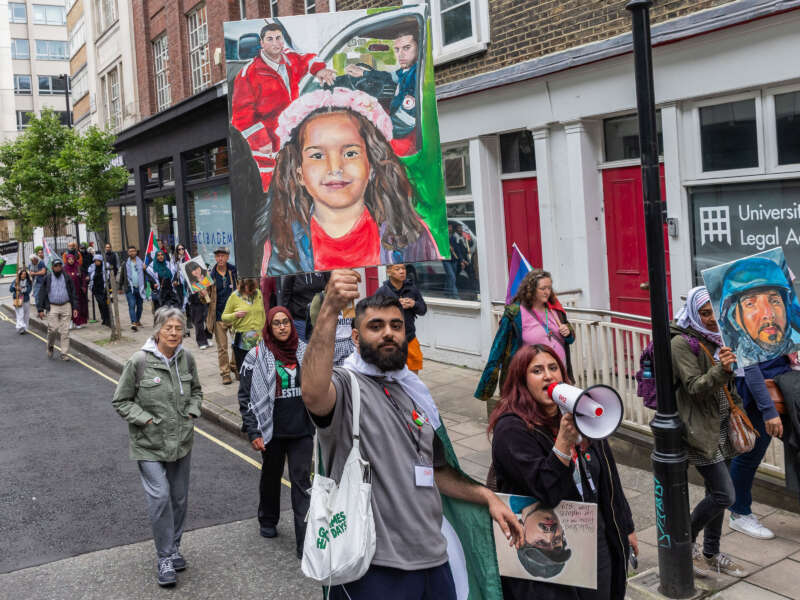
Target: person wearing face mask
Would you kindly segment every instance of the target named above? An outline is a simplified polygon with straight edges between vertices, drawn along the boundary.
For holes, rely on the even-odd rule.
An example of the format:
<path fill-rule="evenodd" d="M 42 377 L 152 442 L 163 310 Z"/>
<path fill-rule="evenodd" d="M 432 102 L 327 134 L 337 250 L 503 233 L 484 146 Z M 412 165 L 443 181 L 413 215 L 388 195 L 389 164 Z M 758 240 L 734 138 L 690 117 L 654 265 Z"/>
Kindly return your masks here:
<path fill-rule="evenodd" d="M 631 511 L 624 494 L 609 442 L 584 439 L 578 444 L 579 437 L 572 414 L 562 414 L 547 392 L 553 382 L 569 381 L 560 357 L 549 345 L 537 344 L 522 347 L 512 358 L 502 392 L 502 399 L 490 416 L 488 430 L 492 434 L 492 463 L 499 492 L 534 497 L 540 502 L 539 510 L 556 508 L 562 500 L 597 503 L 597 590 L 592 590 L 551 583 L 502 577 L 504 599 L 509 600 L 538 599 L 620 600 L 625 597 L 627 560 L 631 548 L 638 555 L 638 544 Z M 564 544 L 558 540 L 558 527 L 548 527 L 548 535 L 542 537 L 535 528 L 527 528 L 523 547 L 518 550 L 519 561 L 553 569 L 564 560 Z"/>
<path fill-rule="evenodd" d="M 706 495 L 693 510 L 691 516 L 691 535 L 693 543 L 693 565 L 695 573 L 702 576 L 714 572 L 741 578 L 745 573 L 730 557 L 720 551 L 721 530 L 725 511 L 735 500 L 734 487 L 728 469 L 728 463 L 735 454 L 729 436 L 730 402 L 741 407 L 742 401 L 733 384 L 736 356 L 730 348 L 724 345 L 714 314 L 707 289 L 703 285 L 689 290 L 685 304 L 670 327 L 673 371 L 677 386 L 676 397 L 678 410 L 685 427 L 685 441 L 687 445 L 689 462 L 697 469 L 705 483 Z M 702 551 L 695 541 L 701 529 L 705 534 Z"/>
<path fill-rule="evenodd" d="M 487 402 L 491 398 L 499 384 L 502 390 L 511 359 L 522 345 L 544 344 L 552 348 L 566 368 L 566 376 L 572 379 L 572 371 L 569 346 L 575 341 L 574 331 L 567 319 L 566 313 L 553 290 L 552 278 L 549 272 L 539 269 L 535 269 L 527 274 L 520 284 L 518 291 L 511 304 L 506 306 L 498 331 L 493 342 L 489 357 L 474 396 Z"/>
<path fill-rule="evenodd" d="M 260 478 L 258 515 L 261 536 L 268 538 L 276 538 L 280 509 L 281 477 L 288 458 L 297 557 L 301 559 L 306 527 L 305 518 L 309 508 L 310 471 L 313 448 L 314 428 L 302 400 L 300 386 L 302 361 L 307 347 L 299 337 L 287 307 L 277 306 L 269 311 L 264 325 L 264 313 L 261 311 L 262 339 L 246 355 L 241 369 L 238 396 L 242 421 L 242 431 L 248 434 L 253 449 L 261 452 L 263 464 Z M 261 298 L 254 298 L 251 304 L 254 310 L 261 307 Z M 258 293 L 253 280 L 251 280 L 251 295 Z"/>
<path fill-rule="evenodd" d="M 202 390 L 194 357 L 182 345 L 185 317 L 178 308 L 163 307 L 155 312 L 155 333 L 126 363 L 112 400 L 112 405 L 120 416 L 129 423 L 129 457 L 136 461 L 145 492 L 157 556 L 157 581 L 160 586 L 172 586 L 177 582 L 176 572 L 186 568 L 186 561 L 180 549 L 187 508 L 191 452 L 194 436 L 194 420 L 201 416 Z"/>

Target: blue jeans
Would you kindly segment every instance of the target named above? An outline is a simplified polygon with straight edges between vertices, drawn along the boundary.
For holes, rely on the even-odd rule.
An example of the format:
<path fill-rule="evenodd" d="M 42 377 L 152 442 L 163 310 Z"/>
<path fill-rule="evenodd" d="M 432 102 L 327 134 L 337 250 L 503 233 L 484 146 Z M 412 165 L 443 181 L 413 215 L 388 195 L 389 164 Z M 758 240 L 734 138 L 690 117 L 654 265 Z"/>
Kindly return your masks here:
<path fill-rule="evenodd" d="M 126 296 L 129 312 L 131 324 L 140 322 L 143 308 L 143 301 L 138 291 L 133 291 L 129 288 L 126 292 Z"/>
<path fill-rule="evenodd" d="M 306 335 L 306 319 L 294 319 L 293 323 L 298 334 L 299 339 L 306 343 L 308 342 Z"/>
<path fill-rule="evenodd" d="M 747 515 L 751 514 L 752 494 L 752 486 L 757 469 L 763 459 L 767 449 L 773 439 L 767 434 L 763 418 L 757 407 L 748 406 L 746 411 L 754 427 L 759 433 L 753 449 L 749 452 L 735 457 L 731 462 L 730 473 L 736 493 L 736 500 L 730 508 L 731 512 L 741 515 Z"/>
<path fill-rule="evenodd" d="M 459 296 L 458 290 L 456 284 L 456 274 L 454 266 L 452 262 L 447 260 L 441 262 L 445 272 L 445 293 L 456 300 Z"/>

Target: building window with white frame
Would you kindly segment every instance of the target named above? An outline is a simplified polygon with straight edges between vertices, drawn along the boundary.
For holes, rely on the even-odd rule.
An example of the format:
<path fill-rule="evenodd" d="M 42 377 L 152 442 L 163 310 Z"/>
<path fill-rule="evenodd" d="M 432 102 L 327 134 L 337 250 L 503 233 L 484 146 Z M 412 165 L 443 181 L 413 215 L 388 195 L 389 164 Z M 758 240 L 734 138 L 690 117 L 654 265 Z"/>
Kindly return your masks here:
<path fill-rule="evenodd" d="M 479 300 L 479 283 L 477 273 L 477 245 L 474 204 L 472 194 L 468 143 L 461 143 L 444 148 L 442 155 L 445 180 L 445 189 L 449 247 L 452 258 L 443 261 L 411 264 L 407 268 L 409 278 L 413 280 L 424 296 L 471 301 Z M 447 249 L 440 246 L 440 250 L 444 255 Z"/>
<path fill-rule="evenodd" d="M 30 52 L 29 41 L 26 39 L 11 39 L 11 55 L 12 59 L 30 59 Z"/>
<path fill-rule="evenodd" d="M 33 21 L 35 24 L 54 25 L 66 25 L 66 16 L 64 6 L 48 5 L 39 5 L 33 4 Z"/>
<path fill-rule="evenodd" d="M 438 64 L 480 52 L 486 49 L 490 37 L 489 26 L 489 0 L 431 0 L 433 40 L 434 60 Z"/>
<path fill-rule="evenodd" d="M 800 164 L 800 90 L 787 93 L 774 95 L 778 165 Z"/>
<path fill-rule="evenodd" d="M 31 111 L 16 111 L 17 130 L 22 130 L 28 126 L 31 116 Z"/>
<path fill-rule="evenodd" d="M 96 0 L 96 34 L 98 38 L 101 35 L 118 20 L 117 0 Z"/>
<path fill-rule="evenodd" d="M 120 74 L 120 67 L 116 66 L 104 75 L 101 79 L 101 92 L 103 95 L 103 101 L 105 121 L 106 127 L 114 132 L 122 125 L 122 104 Z"/>
<path fill-rule="evenodd" d="M 81 19 L 70 32 L 69 37 L 69 47 L 70 57 L 74 56 L 77 51 L 85 44 L 86 38 L 84 21 Z"/>
<path fill-rule="evenodd" d="M 32 80 L 31 75 L 23 74 L 14 74 L 14 93 L 18 95 L 31 95 L 32 91 Z"/>
<path fill-rule="evenodd" d="M 305 13 L 308 14 L 312 14 L 316 13 L 316 0 L 305 0 Z"/>
<path fill-rule="evenodd" d="M 23 3 L 8 3 L 9 13 L 9 21 L 12 23 L 27 23 L 27 18 L 26 5 Z"/>
<path fill-rule="evenodd" d="M 155 76 L 157 107 L 157 111 L 161 111 L 170 106 L 171 102 L 171 94 L 168 73 L 168 39 L 166 33 L 157 38 L 153 43 L 154 67 Z"/>
<path fill-rule="evenodd" d="M 759 167 L 758 136 L 755 98 L 701 107 L 699 111 L 702 166 L 704 172 L 754 168 Z"/>
<path fill-rule="evenodd" d="M 63 94 L 65 90 L 65 79 L 56 75 L 38 75 L 38 93 L 41 95 Z"/>
<path fill-rule="evenodd" d="M 73 104 L 79 100 L 88 93 L 88 73 L 87 69 L 83 69 L 80 73 L 70 78 L 70 89 L 71 101 Z"/>
<path fill-rule="evenodd" d="M 203 4 L 187 15 L 189 39 L 189 47 L 192 85 L 193 93 L 197 93 L 210 86 L 210 65 L 208 55 L 208 30 L 206 5 Z"/>
<path fill-rule="evenodd" d="M 68 41 L 50 40 L 36 40 L 36 58 L 40 60 L 68 60 Z"/>

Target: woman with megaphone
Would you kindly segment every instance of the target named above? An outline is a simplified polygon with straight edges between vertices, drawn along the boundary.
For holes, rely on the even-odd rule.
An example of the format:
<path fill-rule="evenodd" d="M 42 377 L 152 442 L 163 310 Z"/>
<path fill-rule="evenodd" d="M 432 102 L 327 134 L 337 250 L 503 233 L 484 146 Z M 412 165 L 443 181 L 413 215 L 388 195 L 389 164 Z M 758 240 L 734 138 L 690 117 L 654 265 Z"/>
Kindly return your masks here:
<path fill-rule="evenodd" d="M 551 394 L 554 383 L 569 382 L 564 365 L 557 353 L 549 346 L 539 344 L 523 347 L 513 356 L 502 390 L 502 399 L 490 417 L 488 431 L 492 433 L 492 462 L 498 492 L 534 497 L 543 508 L 556 508 L 562 500 L 597 503 L 597 589 L 580 588 L 541 581 L 532 581 L 507 577 L 501 578 L 505 600 L 538 599 L 621 600 L 625 597 L 627 569 L 626 565 L 631 549 L 638 555 L 638 545 L 630 508 L 625 497 L 611 449 L 606 440 L 581 439 L 572 412 L 561 413 Z M 522 563 L 534 560 L 554 568 L 569 556 L 563 539 L 559 548 L 544 547 L 539 539 L 527 536 L 518 552 Z"/>
<path fill-rule="evenodd" d="M 735 492 L 728 465 L 735 452 L 729 436 L 731 403 L 741 408 L 742 402 L 734 384 L 734 365 L 736 357 L 732 350 L 723 343 L 707 289 L 703 285 L 690 290 L 684 306 L 671 324 L 671 350 L 674 376 L 677 383 L 676 398 L 679 415 L 684 424 L 684 439 L 688 449 L 688 459 L 704 479 L 706 495 L 693 510 L 691 516 L 691 533 L 693 544 L 693 568 L 697 575 L 708 575 L 714 572 L 741 578 L 746 573 L 730 557 L 720 551 L 720 539 L 725 510 L 735 502 Z M 694 543 L 701 530 L 704 531 L 703 549 Z"/>

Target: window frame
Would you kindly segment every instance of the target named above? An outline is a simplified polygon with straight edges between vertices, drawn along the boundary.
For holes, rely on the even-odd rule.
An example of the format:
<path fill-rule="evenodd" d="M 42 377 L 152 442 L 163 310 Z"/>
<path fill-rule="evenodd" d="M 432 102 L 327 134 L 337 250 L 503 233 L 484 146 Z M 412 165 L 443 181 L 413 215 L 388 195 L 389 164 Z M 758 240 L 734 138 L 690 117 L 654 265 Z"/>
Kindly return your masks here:
<path fill-rule="evenodd" d="M 688 125 L 690 129 L 691 151 L 688 166 L 694 180 L 715 180 L 766 174 L 764 122 L 761 90 L 752 90 L 741 93 L 705 99 L 688 103 Z M 753 100 L 755 108 L 756 124 L 756 134 L 758 165 L 754 167 L 711 171 L 703 171 L 702 158 L 702 143 L 699 112 L 701 108 L 738 102 L 744 100 Z"/>
<path fill-rule="evenodd" d="M 31 60 L 30 43 L 28 39 L 24 38 L 11 38 L 11 58 L 15 60 Z M 24 42 L 27 49 L 26 55 L 17 55 L 17 42 Z"/>
<path fill-rule="evenodd" d="M 28 118 L 28 123 L 22 123 L 22 120 L 25 114 L 36 114 L 31 110 L 16 110 L 16 121 L 17 131 L 23 131 L 28 125 L 30 118 Z"/>
<path fill-rule="evenodd" d="M 199 93 L 211 86 L 211 67 L 209 57 L 208 19 L 207 6 L 204 1 L 186 14 L 190 73 L 193 95 Z M 202 13 L 203 17 L 202 23 L 193 23 L 194 19 Z"/>
<path fill-rule="evenodd" d="M 58 90 L 53 90 L 53 81 L 62 79 L 57 75 L 50 75 L 38 74 L 37 77 L 37 93 L 40 95 L 60 95 L 64 93 L 64 89 Z M 47 78 L 49 81 L 49 89 L 42 89 L 41 84 L 41 78 Z M 68 77 L 65 85 L 69 88 L 69 79 Z"/>
<path fill-rule="evenodd" d="M 9 23 L 22 24 L 26 24 L 28 20 L 27 17 L 27 5 L 23 2 L 8 2 L 9 14 Z M 23 9 L 24 15 L 20 21 L 18 17 L 14 17 L 14 8 L 19 7 L 20 5 Z"/>
<path fill-rule="evenodd" d="M 119 13 L 117 0 L 97 0 L 94 4 L 94 8 L 96 19 L 95 23 L 96 35 L 96 39 L 101 37 L 107 31 L 119 20 Z M 111 10 L 107 10 L 109 7 Z"/>
<path fill-rule="evenodd" d="M 32 74 L 14 74 L 14 95 L 24 95 L 29 96 L 33 94 L 33 89 Z M 22 90 L 19 85 L 20 78 L 24 78 L 27 77 L 29 86 L 27 91 Z"/>
<path fill-rule="evenodd" d="M 70 77 L 69 87 L 70 89 L 70 98 L 73 105 L 85 96 L 89 92 L 88 85 L 88 70 L 84 67 L 75 75 Z"/>
<path fill-rule="evenodd" d="M 69 42 L 64 40 L 35 39 L 36 53 L 36 60 L 63 61 L 68 61 L 70 57 L 69 54 Z M 54 56 L 50 54 L 51 44 L 63 44 L 64 49 L 65 51 L 63 55 L 59 56 Z M 40 56 L 38 46 L 40 42 L 48 44 L 48 52 L 47 56 Z"/>
<path fill-rule="evenodd" d="M 72 29 L 69 33 L 69 55 L 70 59 L 86 44 L 86 32 L 85 21 L 82 17 Z M 76 40 L 80 43 L 75 47 Z"/>
<path fill-rule="evenodd" d="M 169 79 L 169 46 L 167 33 L 165 32 L 152 41 L 154 72 L 157 111 L 161 111 L 172 105 L 171 94 L 171 87 Z"/>
<path fill-rule="evenodd" d="M 800 93 L 800 84 L 796 84 L 765 88 L 762 93 L 764 128 L 764 141 L 766 160 L 766 169 L 768 173 L 790 173 L 800 171 L 800 163 L 779 164 L 777 126 L 775 104 L 775 96 L 788 93 Z"/>
<path fill-rule="evenodd" d="M 117 131 L 121 128 L 123 119 L 122 88 L 121 77 L 121 64 L 115 64 L 102 75 L 100 81 L 101 81 L 104 115 L 104 123 L 107 129 L 113 131 Z M 113 96 L 113 87 L 112 76 L 116 77 L 117 96 Z M 119 110 L 113 110 L 116 105 Z"/>
<path fill-rule="evenodd" d="M 304 10 L 305 14 L 316 14 L 316 8 L 317 0 L 304 0 Z"/>
<path fill-rule="evenodd" d="M 64 6 L 41 4 L 33 4 L 33 23 L 39 25 L 44 25 L 61 26 L 66 25 L 66 11 Z M 53 10 L 60 10 L 60 15 L 61 19 L 57 22 L 51 22 L 47 13 Z M 44 11 L 44 20 L 37 20 L 36 15 L 37 8 Z"/>
<path fill-rule="evenodd" d="M 490 40 L 490 30 L 489 26 L 490 18 L 489 4 L 488 0 L 469 0 L 471 17 L 472 33 L 469 37 L 446 45 L 443 42 L 443 29 L 441 15 L 441 0 L 430 0 L 434 65 L 439 65 L 485 51 Z M 416 4 L 415 1 L 404 0 L 404 4 Z"/>

